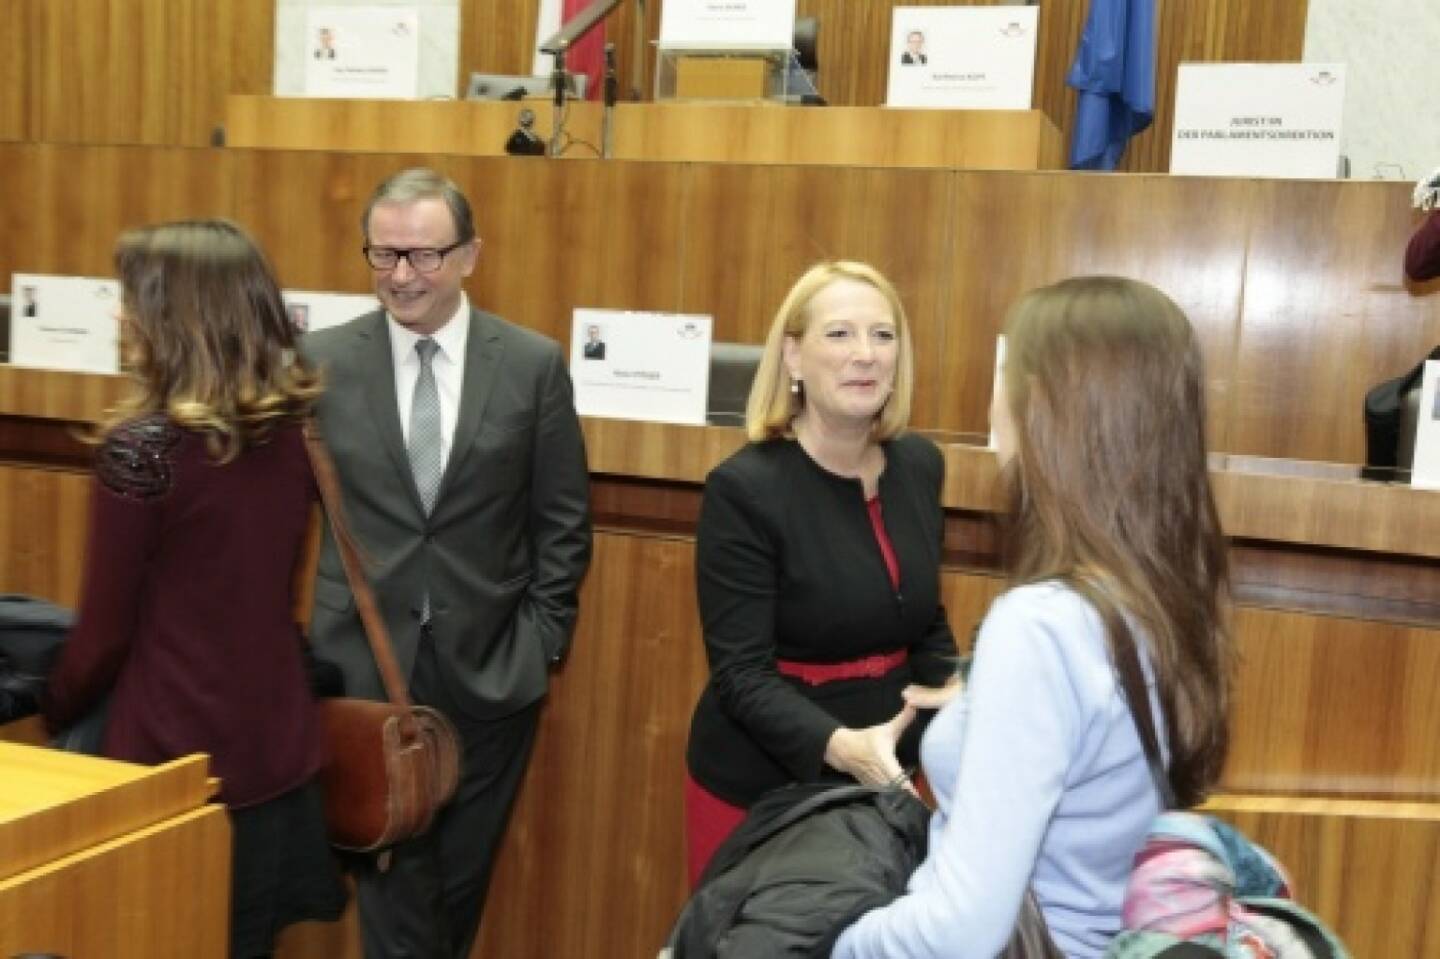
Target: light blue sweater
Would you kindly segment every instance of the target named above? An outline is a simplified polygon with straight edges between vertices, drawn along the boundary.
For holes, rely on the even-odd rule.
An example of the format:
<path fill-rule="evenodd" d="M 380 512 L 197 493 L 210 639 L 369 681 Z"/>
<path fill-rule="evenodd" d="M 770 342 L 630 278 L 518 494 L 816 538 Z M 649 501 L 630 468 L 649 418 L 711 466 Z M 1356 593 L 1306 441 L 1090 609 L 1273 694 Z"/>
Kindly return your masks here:
<path fill-rule="evenodd" d="M 921 760 L 939 806 L 931 822 L 929 853 L 909 882 L 907 893 L 888 906 L 866 914 L 840 937 L 832 959 L 992 959 L 1008 941 L 1027 888 L 1033 885 L 1054 941 L 1069 959 L 1100 956 L 1121 926 L 1120 911 L 1131 862 L 1160 806 L 1137 733 L 1110 662 L 1103 627 L 1094 609 L 1074 591 L 1054 583 L 1015 588 L 994 602 L 982 625 L 966 692 L 940 711 L 923 738 Z M 1163 743 L 1163 724 L 1152 681 L 1151 703 Z"/>

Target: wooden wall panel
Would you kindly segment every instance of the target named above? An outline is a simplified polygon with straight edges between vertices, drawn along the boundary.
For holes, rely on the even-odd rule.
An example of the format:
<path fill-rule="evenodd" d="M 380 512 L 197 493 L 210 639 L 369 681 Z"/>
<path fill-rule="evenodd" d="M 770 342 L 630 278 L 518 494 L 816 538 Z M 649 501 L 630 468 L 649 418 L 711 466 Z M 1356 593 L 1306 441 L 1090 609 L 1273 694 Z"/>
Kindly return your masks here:
<path fill-rule="evenodd" d="M 1344 191 L 1328 191 L 1325 183 L 1298 181 L 1255 181 L 1242 318 L 1237 345 L 1238 366 L 1230 418 L 1235 427 L 1226 449 L 1249 454 L 1283 447 L 1288 458 L 1363 462 L 1364 436 L 1361 406 L 1365 392 L 1377 382 L 1405 373 L 1440 340 L 1440 309 L 1408 292 L 1402 273 L 1403 254 L 1413 220 L 1405 190 L 1386 190 L 1380 183 L 1352 183 Z"/>
<path fill-rule="evenodd" d="M 247 0 L 211 0 L 210 6 L 222 36 L 229 47 L 230 67 L 229 77 L 214 77 L 214 71 L 207 71 L 204 76 L 212 88 L 207 93 L 207 100 L 214 98 L 213 109 L 219 109 L 223 119 L 223 100 L 230 94 L 270 94 L 274 87 L 274 47 L 276 3 Z"/>
<path fill-rule="evenodd" d="M 103 276 L 113 275 L 111 255 L 116 237 L 124 229 L 170 219 L 225 215 L 231 211 L 229 177 L 231 154 L 219 151 L 156 150 L 60 145 L 39 145 L 28 147 L 0 147 L 6 175 L 0 178 L 0 277 L 18 271 Z"/>
<path fill-rule="evenodd" d="M 7 27 L 0 35 L 0 142 L 30 139 L 30 104 L 28 76 L 33 48 L 33 36 L 32 9 L 30 3 L 17 3 L 14 8 L 6 10 Z"/>
<path fill-rule="evenodd" d="M 480 264 L 468 287 L 476 302 L 568 345 L 574 307 L 670 311 L 680 309 L 682 276 L 679 252 L 698 231 L 693 220 L 687 220 L 684 194 L 688 173 L 682 166 L 605 163 L 585 160 L 562 164 L 488 159 L 477 161 L 464 185 L 474 206 L 478 230 L 485 241 Z"/>
<path fill-rule="evenodd" d="M 224 97 L 231 93 L 268 93 L 272 89 L 274 4 L 236 0 L 14 0 L 6 9 L 7 30 L 0 40 L 0 140 L 108 144 L 205 145 L 224 118 Z"/>
<path fill-rule="evenodd" d="M 780 167 L 767 174 L 763 167 L 707 165 L 692 167 L 687 198 L 685 243 L 679 251 L 685 281 L 682 305 L 687 312 L 709 312 L 715 316 L 715 340 L 761 343 L 786 292 L 805 269 L 819 260 L 862 257 L 869 212 L 863 206 L 865 171 L 853 169 Z"/>
<path fill-rule="evenodd" d="M 291 288 L 366 292 L 373 279 L 361 256 L 359 218 L 374 184 L 404 166 L 430 163 L 454 177 L 472 197 L 484 246 L 480 267 L 467 287 L 476 303 L 566 342 L 575 306 L 711 313 L 717 340 L 760 343 L 787 288 L 814 261 L 835 256 L 869 260 L 895 280 L 914 322 L 920 365 L 914 427 L 968 435 L 986 434 L 995 336 L 1009 307 L 1027 290 L 1077 273 L 1117 273 L 1150 281 L 1173 297 L 1196 325 L 1209 363 L 1211 446 L 1217 451 L 1280 459 L 1358 463 L 1364 458 L 1361 406 L 1367 388 L 1407 369 L 1440 339 L 1438 301 L 1400 283 L 1400 259 L 1413 224 L 1406 184 L 1200 178 L 579 161 L 557 165 L 532 159 L 61 145 L 0 145 L 0 275 L 18 271 L 107 275 L 115 236 L 125 227 L 181 217 L 230 215 L 253 231 Z"/>
<path fill-rule="evenodd" d="M 1320 917 L 1340 936 L 1350 955 L 1357 957 L 1430 955 L 1440 923 L 1440 882 L 1436 882 L 1440 859 L 1440 807 L 1432 804 L 1230 796 L 1216 797 L 1205 810 L 1233 824 L 1270 851 L 1284 864 L 1295 886 L 1297 900 Z"/>
<path fill-rule="evenodd" d="M 1440 799 L 1440 743 L 1431 735 L 1414 736 L 1412 730 L 1440 728 L 1440 709 L 1433 692 L 1440 680 L 1440 630 L 1248 608 L 1236 611 L 1234 626 L 1243 658 L 1233 715 L 1233 743 L 1224 781 L 1226 791 L 1401 797 Z"/>
<path fill-rule="evenodd" d="M 68 607 L 77 605 L 81 581 L 86 524 L 88 520 L 90 481 L 87 473 L 0 465 L 0 592 L 39 596 Z"/>
<path fill-rule="evenodd" d="M 459 58 L 461 90 L 471 71 L 523 76 L 532 74 L 535 39 L 535 28 L 540 0 L 460 0 L 460 39 Z"/>
<path fill-rule="evenodd" d="M 693 588 L 693 543 L 683 540 L 601 533 L 597 535 L 595 557 L 581 596 L 582 618 L 571 655 L 552 684 L 531 765 L 497 867 L 476 956 L 536 957 L 643 956 L 656 951 L 685 897 L 682 789 L 689 717 L 706 675 Z M 565 919 L 537 929 L 535 907 L 543 902 L 542 913 Z M 564 850 L 566 869 L 555 869 L 558 851 Z"/>
<path fill-rule="evenodd" d="M 986 433 L 996 338 L 1009 308 L 1026 290 L 1073 275 L 1107 273 L 1144 279 L 1170 295 L 1191 318 L 1206 353 L 1210 386 L 1212 447 L 1228 450 L 1224 414 L 1227 385 L 1232 376 L 1235 329 L 1242 300 L 1245 248 L 1234 239 L 1246 235 L 1251 182 L 1071 174 L 1016 176 L 961 173 L 954 229 L 956 234 L 950 321 L 945 328 L 941 382 L 947 384 L 936 425 L 945 430 Z"/>

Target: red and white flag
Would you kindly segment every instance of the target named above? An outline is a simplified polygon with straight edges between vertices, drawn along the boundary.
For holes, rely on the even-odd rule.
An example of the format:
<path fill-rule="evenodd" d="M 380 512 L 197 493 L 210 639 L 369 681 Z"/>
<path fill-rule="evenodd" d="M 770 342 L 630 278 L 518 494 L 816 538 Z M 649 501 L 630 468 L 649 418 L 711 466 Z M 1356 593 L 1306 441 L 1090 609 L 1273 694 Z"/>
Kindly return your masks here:
<path fill-rule="evenodd" d="M 595 100 L 600 98 L 603 82 L 605 34 L 605 24 L 601 23 L 567 51 L 566 68 L 569 73 L 586 75 L 586 99 Z M 537 20 L 535 46 L 536 50 L 533 71 L 536 76 L 549 75 L 554 69 L 551 55 L 539 52 L 539 47 L 577 14 L 589 5 L 590 0 L 540 0 Z"/>

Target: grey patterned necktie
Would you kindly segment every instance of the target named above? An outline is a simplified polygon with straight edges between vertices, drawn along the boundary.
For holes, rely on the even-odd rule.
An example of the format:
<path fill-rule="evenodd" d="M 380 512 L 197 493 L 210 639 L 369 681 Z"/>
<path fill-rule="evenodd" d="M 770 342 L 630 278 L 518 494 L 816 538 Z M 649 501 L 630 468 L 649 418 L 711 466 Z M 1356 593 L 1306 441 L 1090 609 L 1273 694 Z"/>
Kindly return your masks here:
<path fill-rule="evenodd" d="M 407 451 L 416 485 L 427 516 L 434 506 L 442 475 L 442 448 L 440 402 L 432 364 L 438 345 L 433 339 L 427 337 L 419 340 L 415 346 L 421 368 L 414 387 L 410 416 Z"/>

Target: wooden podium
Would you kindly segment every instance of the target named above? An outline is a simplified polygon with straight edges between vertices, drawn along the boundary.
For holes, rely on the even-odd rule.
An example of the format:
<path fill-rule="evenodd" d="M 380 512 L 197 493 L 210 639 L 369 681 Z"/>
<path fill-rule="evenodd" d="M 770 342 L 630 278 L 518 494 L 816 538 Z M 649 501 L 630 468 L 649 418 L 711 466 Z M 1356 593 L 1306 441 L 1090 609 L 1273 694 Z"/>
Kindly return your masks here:
<path fill-rule="evenodd" d="M 224 956 L 228 950 L 230 871 L 230 825 L 223 807 L 207 802 L 213 791 L 206 756 L 195 755 L 156 767 L 145 767 L 0 740 L 0 957 L 39 952 L 75 959 L 188 959 Z M 27 738 L 9 733 L 1 738 Z"/>

